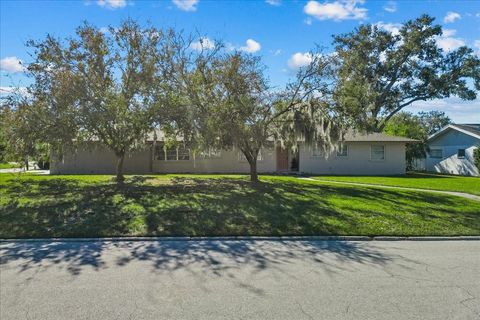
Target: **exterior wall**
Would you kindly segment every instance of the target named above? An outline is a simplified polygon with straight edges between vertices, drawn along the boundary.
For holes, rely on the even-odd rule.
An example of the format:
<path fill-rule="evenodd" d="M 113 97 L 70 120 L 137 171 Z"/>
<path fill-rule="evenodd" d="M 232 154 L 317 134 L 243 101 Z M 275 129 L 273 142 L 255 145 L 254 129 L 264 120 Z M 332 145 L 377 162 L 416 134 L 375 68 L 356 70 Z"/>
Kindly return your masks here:
<path fill-rule="evenodd" d="M 52 158 L 57 160 L 52 161 L 50 171 L 53 174 L 114 174 L 116 170 L 117 159 L 113 152 L 99 145 L 96 144 L 89 148 L 79 148 L 76 152 L 65 154 L 62 159 L 55 159 L 58 157 L 52 156 Z M 146 173 L 150 172 L 150 148 L 130 155 L 126 155 L 124 162 L 124 174 L 139 173 Z"/>
<path fill-rule="evenodd" d="M 442 149 L 443 157 L 441 158 L 431 158 L 428 154 L 426 160 L 426 170 L 429 171 L 441 173 L 474 176 L 479 176 L 479 172 L 474 163 L 473 152 L 476 146 L 480 144 L 480 139 L 477 139 L 471 136 L 455 130 L 449 130 L 442 135 L 428 143 L 429 148 Z M 457 155 L 458 149 L 465 149 L 465 158 L 458 158 Z"/>
<path fill-rule="evenodd" d="M 192 153 L 190 156 L 190 160 L 167 161 L 153 160 L 153 172 L 160 173 L 248 173 L 250 169 L 248 162 L 245 160 L 240 160 L 239 153 L 242 153 L 238 150 L 235 149 L 227 151 L 222 149 L 220 158 L 203 159 L 197 156 L 194 161 Z M 276 155 L 274 149 L 262 149 L 263 160 L 257 161 L 257 171 L 265 173 L 274 172 L 276 171 Z"/>
<path fill-rule="evenodd" d="M 189 160 L 165 161 L 153 160 L 149 146 L 146 150 L 127 155 L 124 162 L 124 174 L 159 173 L 248 173 L 250 169 L 247 160 L 240 160 L 238 150 L 225 151 L 221 150 L 221 158 L 205 159 L 196 158 L 194 161 L 192 153 Z M 117 160 L 113 152 L 103 147 L 97 145 L 91 148 L 79 148 L 77 152 L 65 155 L 62 159 L 52 161 L 51 170 L 51 174 L 114 174 Z M 258 172 L 276 172 L 276 161 L 274 149 L 265 149 L 261 151 L 264 159 L 257 162 L 257 168 Z"/>
<path fill-rule="evenodd" d="M 324 157 L 314 158 L 309 147 L 301 145 L 299 149 L 299 172 L 303 173 L 318 174 L 357 175 L 389 175 L 404 174 L 406 165 L 405 156 L 405 142 L 387 142 L 383 143 L 367 142 L 348 142 L 348 157 L 338 157 L 334 154 L 325 159 Z M 189 160 L 165 161 L 153 160 L 150 148 L 127 156 L 124 163 L 124 174 L 139 174 L 152 172 L 157 173 L 249 173 L 248 161 L 239 159 L 239 150 L 222 151 L 220 158 L 203 159 L 198 157 L 194 160 L 192 153 Z M 114 174 L 116 166 L 116 156 L 110 151 L 98 145 L 91 148 L 83 148 L 74 153 L 66 155 L 59 161 L 52 161 L 51 174 Z M 263 160 L 257 161 L 257 170 L 261 173 L 270 173 L 276 171 L 276 152 L 274 148 L 262 149 Z M 370 145 L 385 145 L 385 160 L 375 161 L 370 160 Z"/>
<path fill-rule="evenodd" d="M 394 175 L 405 174 L 406 170 L 405 148 L 405 142 L 350 142 L 345 144 L 348 146 L 348 153 L 347 157 L 337 157 L 335 152 L 327 157 L 312 157 L 312 150 L 307 146 L 300 146 L 300 172 L 312 174 L 351 175 Z M 370 149 L 372 145 L 385 145 L 385 160 L 370 160 Z"/>

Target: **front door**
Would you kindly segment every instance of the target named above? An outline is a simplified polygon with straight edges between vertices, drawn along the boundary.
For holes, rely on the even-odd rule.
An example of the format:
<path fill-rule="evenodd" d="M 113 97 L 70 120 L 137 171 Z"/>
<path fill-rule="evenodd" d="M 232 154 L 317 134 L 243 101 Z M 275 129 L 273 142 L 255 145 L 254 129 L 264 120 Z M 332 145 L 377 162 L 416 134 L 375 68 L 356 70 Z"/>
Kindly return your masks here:
<path fill-rule="evenodd" d="M 289 170 L 289 166 L 288 155 L 289 154 L 288 149 L 285 149 L 280 146 L 276 146 L 276 162 L 277 172 L 286 172 Z"/>

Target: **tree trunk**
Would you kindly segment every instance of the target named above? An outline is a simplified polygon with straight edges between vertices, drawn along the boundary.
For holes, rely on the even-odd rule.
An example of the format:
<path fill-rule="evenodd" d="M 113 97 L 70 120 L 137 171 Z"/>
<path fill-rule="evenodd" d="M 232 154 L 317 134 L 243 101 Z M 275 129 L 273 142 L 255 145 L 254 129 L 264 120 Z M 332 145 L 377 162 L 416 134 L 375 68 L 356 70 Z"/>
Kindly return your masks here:
<path fill-rule="evenodd" d="M 29 169 L 29 165 L 28 156 L 26 156 L 25 159 L 25 168 L 27 172 Z"/>
<path fill-rule="evenodd" d="M 254 183 L 256 183 L 260 180 L 258 180 L 257 166 L 257 157 L 253 157 L 255 158 L 250 161 L 249 160 L 250 170 L 250 181 Z"/>
<path fill-rule="evenodd" d="M 123 166 L 125 154 L 123 153 L 119 153 L 121 154 L 117 154 L 117 159 L 116 176 L 116 180 L 118 183 L 122 183 L 124 181 L 123 170 Z"/>

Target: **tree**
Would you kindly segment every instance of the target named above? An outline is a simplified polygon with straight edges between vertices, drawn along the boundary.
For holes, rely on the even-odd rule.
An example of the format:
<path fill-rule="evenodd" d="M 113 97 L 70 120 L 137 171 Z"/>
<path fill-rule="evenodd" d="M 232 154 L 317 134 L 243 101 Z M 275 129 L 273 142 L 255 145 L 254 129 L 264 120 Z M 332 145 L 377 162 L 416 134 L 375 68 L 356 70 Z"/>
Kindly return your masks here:
<path fill-rule="evenodd" d="M 474 163 L 475 165 L 478 169 L 480 172 L 480 145 L 479 145 L 474 149 L 473 153 Z"/>
<path fill-rule="evenodd" d="M 431 135 L 438 131 L 447 125 L 452 123 L 451 119 L 447 116 L 446 116 L 444 112 L 440 111 L 430 111 L 426 112 L 419 112 L 418 114 L 421 122 L 424 128 L 426 129 L 427 135 Z"/>
<path fill-rule="evenodd" d="M 258 182 L 257 161 L 260 150 L 269 144 L 269 139 L 291 141 L 302 134 L 305 128 L 293 124 L 294 120 L 309 119 L 315 115 L 315 121 L 322 119 L 323 125 L 314 126 L 312 121 L 310 128 L 322 131 L 322 136 L 327 138 L 320 143 L 330 144 L 334 131 L 333 119 L 328 112 L 317 112 L 313 109 L 325 111 L 324 105 L 319 102 L 327 86 L 321 78 L 326 76 L 330 64 L 326 57 L 317 56 L 311 64 L 299 72 L 295 80 L 283 92 L 275 92 L 268 82 L 264 74 L 265 67 L 259 57 L 239 52 L 226 52 L 221 50 L 221 43 L 214 48 L 196 53 L 188 53 L 188 50 L 176 50 L 176 52 L 185 52 L 183 56 L 173 59 L 171 65 L 176 65 L 181 70 L 173 73 L 180 77 L 176 80 L 178 92 L 183 92 L 182 97 L 188 98 L 182 102 L 187 108 L 186 113 L 192 118 L 186 122 L 190 123 L 189 132 L 183 135 L 191 137 L 198 149 L 210 148 L 229 149 L 234 147 L 240 150 L 249 164 L 251 182 Z M 298 129 L 296 135 L 289 131 Z M 180 47 L 189 47 L 181 43 Z"/>
<path fill-rule="evenodd" d="M 424 15 L 416 19 L 408 21 L 402 25 L 397 32 L 386 31 L 375 25 L 362 25 L 350 33 L 334 37 L 335 55 L 338 59 L 338 82 L 335 94 L 338 107 L 356 115 L 358 120 L 356 125 L 368 131 L 382 132 L 389 119 L 404 108 L 417 101 L 447 98 L 453 95 L 465 100 L 475 100 L 480 88 L 480 60 L 471 49 L 464 46 L 449 52 L 444 52 L 438 45 L 436 41 L 442 34 L 441 26 L 433 24 L 434 18 Z"/>
<path fill-rule="evenodd" d="M 159 48 L 166 37 L 164 32 L 152 27 L 144 29 L 137 23 L 129 19 L 116 28 L 110 27 L 108 33 L 103 33 L 98 29 L 85 23 L 76 30 L 76 36 L 64 42 L 49 35 L 41 42 L 32 41 L 28 43 L 34 50 L 34 61 L 28 68 L 35 81 L 30 90 L 36 101 L 46 139 L 59 149 L 66 145 L 78 146 L 87 141 L 97 141 L 112 151 L 117 156 L 116 177 L 117 181 L 123 181 L 123 166 L 125 155 L 143 146 L 153 121 L 152 109 L 158 101 L 153 99 L 152 90 L 154 81 L 160 81 L 157 72 L 159 53 Z"/>
<path fill-rule="evenodd" d="M 406 146 L 406 152 L 407 170 L 411 170 L 414 169 L 414 163 L 415 159 L 424 158 L 426 154 L 426 140 L 428 136 L 427 129 L 423 124 L 420 117 L 408 112 L 399 112 L 390 118 L 383 131 L 388 134 L 420 140 L 416 143 L 408 143 Z"/>
<path fill-rule="evenodd" d="M 5 158 L 24 164 L 25 169 L 29 171 L 29 162 L 31 158 L 35 158 L 39 150 L 37 149 L 38 141 L 38 136 L 36 131 L 37 125 L 34 114 L 33 106 L 22 101 L 14 110 L 9 104 L 3 104 L 0 119 L 1 117 L 0 123 L 5 139 Z"/>

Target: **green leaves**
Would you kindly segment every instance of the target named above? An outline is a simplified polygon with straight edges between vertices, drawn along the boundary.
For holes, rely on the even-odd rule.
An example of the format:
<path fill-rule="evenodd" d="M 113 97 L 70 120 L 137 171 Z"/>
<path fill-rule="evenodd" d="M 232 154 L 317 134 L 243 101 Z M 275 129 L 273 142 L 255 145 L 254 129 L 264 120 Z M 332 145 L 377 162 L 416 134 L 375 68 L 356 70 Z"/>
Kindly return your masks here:
<path fill-rule="evenodd" d="M 335 37 L 334 43 L 339 60 L 338 81 L 335 94 L 339 107 L 358 117 L 357 127 L 369 131 L 381 131 L 392 116 L 415 101 L 447 98 L 454 95 L 466 100 L 474 100 L 478 93 L 480 82 L 480 60 L 467 46 L 448 53 L 438 47 L 436 40 L 442 33 L 441 26 L 433 24 L 434 18 L 424 15 L 416 19 L 408 21 L 395 34 L 372 25 L 362 25 L 353 32 Z M 475 88 L 468 85 L 468 78 Z"/>

